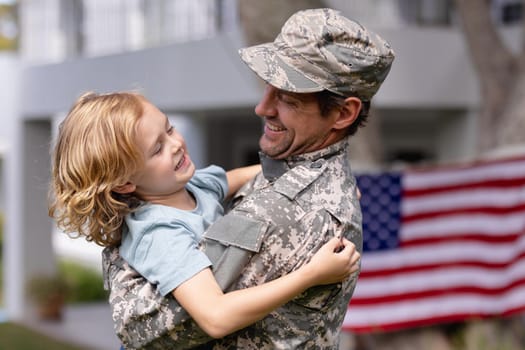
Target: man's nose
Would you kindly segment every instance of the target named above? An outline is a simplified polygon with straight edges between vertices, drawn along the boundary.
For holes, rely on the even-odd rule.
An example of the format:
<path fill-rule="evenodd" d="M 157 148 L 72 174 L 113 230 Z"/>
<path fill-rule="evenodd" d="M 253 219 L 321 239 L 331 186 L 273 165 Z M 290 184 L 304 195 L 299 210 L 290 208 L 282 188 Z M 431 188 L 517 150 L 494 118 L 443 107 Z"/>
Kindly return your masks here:
<path fill-rule="evenodd" d="M 271 85 L 267 85 L 259 102 L 255 108 L 255 112 L 257 115 L 262 117 L 267 116 L 274 116 L 277 114 L 276 109 L 277 93 L 277 89 Z"/>

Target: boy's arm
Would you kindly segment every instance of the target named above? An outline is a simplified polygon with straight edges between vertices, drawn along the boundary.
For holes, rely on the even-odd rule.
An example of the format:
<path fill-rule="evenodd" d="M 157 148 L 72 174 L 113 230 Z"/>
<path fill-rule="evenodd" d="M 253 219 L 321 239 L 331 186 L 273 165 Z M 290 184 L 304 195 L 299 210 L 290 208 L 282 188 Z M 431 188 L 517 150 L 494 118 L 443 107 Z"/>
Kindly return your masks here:
<path fill-rule="evenodd" d="M 182 284 L 173 291 L 174 296 L 206 333 L 215 338 L 220 338 L 258 321 L 277 308 L 312 286 L 339 282 L 345 279 L 358 269 L 357 260 L 360 254 L 355 251 L 355 246 L 345 239 L 343 249 L 338 253 L 333 253 L 341 244 L 339 238 L 333 238 L 318 251 L 309 263 L 290 273 L 272 281 L 246 289 L 237 290 L 224 294 L 214 277 L 210 269 L 203 270 Z"/>
<path fill-rule="evenodd" d="M 221 337 L 256 321 L 312 285 L 330 283 L 342 279 L 357 268 L 356 262 L 359 257 L 355 252 L 355 247 L 346 240 L 347 249 L 337 255 L 333 253 L 335 247 L 339 245 L 339 239 L 333 239 L 330 245 L 326 244 L 323 254 L 316 254 L 311 263 L 283 277 L 260 286 L 224 294 L 208 268 L 180 286 L 173 293 L 181 303 L 205 331 L 215 337 Z M 110 291 L 109 300 L 116 332 L 126 348 L 168 348 L 174 345 L 178 348 L 183 349 L 206 343 L 211 339 L 190 317 L 172 296 L 162 297 L 157 290 L 120 258 L 116 248 L 105 248 L 103 255 L 105 285 Z M 352 270 L 341 271 L 341 266 Z M 329 265 L 326 260 L 332 260 Z"/>
<path fill-rule="evenodd" d="M 230 197 L 234 194 L 247 182 L 251 179 L 258 173 L 261 171 L 261 164 L 237 168 L 226 172 L 226 174 L 228 185 L 228 192 L 227 197 Z"/>

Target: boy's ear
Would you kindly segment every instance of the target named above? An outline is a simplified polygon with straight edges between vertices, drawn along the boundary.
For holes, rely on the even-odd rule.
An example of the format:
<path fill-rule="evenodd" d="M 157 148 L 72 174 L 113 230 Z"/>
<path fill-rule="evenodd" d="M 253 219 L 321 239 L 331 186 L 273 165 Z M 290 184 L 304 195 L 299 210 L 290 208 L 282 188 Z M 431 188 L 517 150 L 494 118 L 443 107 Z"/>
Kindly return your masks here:
<path fill-rule="evenodd" d="M 334 124 L 334 128 L 339 130 L 344 129 L 350 126 L 357 118 L 360 112 L 362 105 L 362 103 L 360 99 L 356 97 L 349 97 L 345 99 L 345 104 L 339 110 L 339 114 Z"/>
<path fill-rule="evenodd" d="M 113 191 L 122 194 L 128 194 L 134 192 L 136 188 L 136 185 L 130 182 L 125 183 L 127 184 L 117 186 L 113 188 Z"/>

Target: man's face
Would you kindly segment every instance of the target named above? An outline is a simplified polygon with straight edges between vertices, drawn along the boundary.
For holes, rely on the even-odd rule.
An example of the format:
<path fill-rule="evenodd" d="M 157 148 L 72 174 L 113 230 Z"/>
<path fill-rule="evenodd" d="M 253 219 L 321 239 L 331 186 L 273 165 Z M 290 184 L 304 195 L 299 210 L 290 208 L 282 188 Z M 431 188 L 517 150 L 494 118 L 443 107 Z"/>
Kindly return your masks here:
<path fill-rule="evenodd" d="M 270 157 L 276 159 L 283 159 L 293 155 L 297 155 L 321 149 L 333 143 L 336 136 L 332 127 L 338 114 L 336 110 L 325 116 L 321 116 L 317 98 L 314 93 L 293 93 L 277 89 L 271 85 L 267 85 L 260 101 L 255 108 L 255 113 L 264 120 L 264 132 L 259 142 L 260 149 Z"/>

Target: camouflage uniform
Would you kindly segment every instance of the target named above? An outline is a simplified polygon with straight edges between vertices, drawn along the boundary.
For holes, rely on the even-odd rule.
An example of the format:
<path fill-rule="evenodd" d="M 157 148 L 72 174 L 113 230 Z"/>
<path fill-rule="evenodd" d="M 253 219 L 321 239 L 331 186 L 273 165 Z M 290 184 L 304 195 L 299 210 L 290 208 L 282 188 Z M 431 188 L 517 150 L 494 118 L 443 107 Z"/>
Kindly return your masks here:
<path fill-rule="evenodd" d="M 115 331 L 126 349 L 188 349 L 212 340 L 209 336 L 200 329 L 170 294 L 165 297 L 158 293 L 155 286 L 150 284 L 137 272 L 126 263 L 119 255 L 117 248 L 105 248 L 102 255 L 105 288 L 110 291 L 109 299 Z"/>
<path fill-rule="evenodd" d="M 202 245 L 213 264 L 213 271 L 218 282 L 225 291 L 253 286 L 275 279 L 304 265 L 321 246 L 332 237 L 343 235 L 355 243 L 360 252 L 362 245 L 361 217 L 354 178 L 351 174 L 348 153 L 348 138 L 320 150 L 282 160 L 273 160 L 262 156 L 263 174 L 242 189 L 236 197 L 232 211 L 212 225 L 205 234 Z M 277 89 L 302 93 L 328 90 L 343 97 L 356 96 L 363 101 L 369 101 L 377 91 L 389 72 L 394 54 L 389 44 L 380 37 L 331 9 L 315 9 L 296 12 L 285 24 L 275 41 L 240 50 L 241 58 L 258 76 Z M 117 333 L 127 348 L 170 349 L 187 349 L 211 340 L 193 321 L 171 296 L 163 298 L 117 255 L 119 250 L 106 248 L 103 256 L 106 286 L 110 289 L 110 303 Z M 337 349 L 339 332 L 357 279 L 357 274 L 344 283 L 311 288 L 258 322 L 222 339 L 206 344 L 207 348 L 222 349 Z"/>
<path fill-rule="evenodd" d="M 360 251 L 362 246 L 361 217 L 356 194 L 355 180 L 350 171 L 347 139 L 319 151 L 293 157 L 283 162 L 262 157 L 264 177 L 260 175 L 238 193 L 235 200 L 240 202 L 224 217 L 211 226 L 204 236 L 203 247 L 213 263 L 215 276 L 225 290 L 245 288 L 270 281 L 294 270 L 307 263 L 315 252 L 332 237 L 343 235 L 355 243 Z M 148 284 L 118 257 L 118 251 L 106 249 L 104 256 L 106 281 L 111 283 L 110 301 L 117 332 L 126 347 L 133 348 L 183 349 L 211 340 L 189 318 L 172 297 L 162 299 L 153 286 Z M 338 334 L 358 276 L 343 283 L 312 288 L 255 324 L 217 342 L 214 349 L 336 349 L 338 345 Z"/>
<path fill-rule="evenodd" d="M 241 202 L 226 216 L 221 219 L 207 231 L 204 242 L 207 255 L 214 261 L 214 269 L 231 271 L 233 265 L 238 266 L 238 277 L 233 280 L 233 289 L 246 288 L 264 283 L 284 275 L 307 263 L 315 252 L 332 237 L 343 235 L 354 243 L 360 252 L 362 245 L 361 214 L 357 198 L 355 180 L 350 171 L 347 139 L 318 151 L 293 157 L 285 161 L 266 159 L 262 161 L 264 177 L 259 176 Z M 357 275 L 351 279 L 339 284 L 315 287 L 308 290 L 255 324 L 219 341 L 213 349 L 337 349 L 339 333 L 348 304 L 357 280 Z"/>

